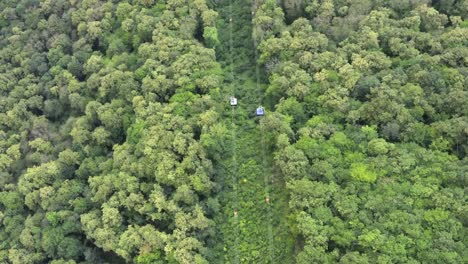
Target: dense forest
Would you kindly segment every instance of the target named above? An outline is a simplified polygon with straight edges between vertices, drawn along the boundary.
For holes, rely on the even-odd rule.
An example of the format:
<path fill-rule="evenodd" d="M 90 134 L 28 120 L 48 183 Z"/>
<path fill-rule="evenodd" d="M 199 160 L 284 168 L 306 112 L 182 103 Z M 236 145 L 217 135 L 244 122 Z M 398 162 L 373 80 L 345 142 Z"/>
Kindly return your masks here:
<path fill-rule="evenodd" d="M 347 263 L 468 263 L 468 0 L 34 0 L 0 0 L 0 264 L 177 263 Z M 231 107 L 229 97 L 236 96 L 238 104 Z M 265 113 L 256 115 L 257 106 Z"/>

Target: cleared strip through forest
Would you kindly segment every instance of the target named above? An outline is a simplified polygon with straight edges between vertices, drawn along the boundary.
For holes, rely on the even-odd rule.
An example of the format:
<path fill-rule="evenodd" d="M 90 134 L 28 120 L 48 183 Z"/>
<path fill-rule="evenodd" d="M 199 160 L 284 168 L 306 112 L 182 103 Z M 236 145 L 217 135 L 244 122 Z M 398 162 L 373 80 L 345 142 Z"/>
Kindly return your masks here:
<path fill-rule="evenodd" d="M 238 99 L 238 104 L 236 108 L 224 111 L 227 126 L 231 129 L 231 149 L 219 166 L 229 180 L 225 180 L 220 196 L 223 214 L 215 218 L 218 229 L 218 234 L 222 246 L 217 247 L 216 262 L 227 263 L 285 263 L 291 260 L 293 240 L 287 231 L 287 193 L 282 181 L 278 180 L 272 185 L 273 172 L 271 158 L 271 144 L 266 137 L 267 133 L 260 124 L 260 117 L 256 117 L 254 113 L 256 107 L 261 103 L 264 84 L 262 83 L 261 72 L 256 64 L 257 56 L 252 39 L 252 18 L 250 1 L 231 1 L 218 4 L 215 8 L 219 14 L 218 30 L 221 43 L 217 50 L 217 56 L 226 73 L 225 84 L 223 90 L 228 106 L 228 97 L 234 94 Z"/>

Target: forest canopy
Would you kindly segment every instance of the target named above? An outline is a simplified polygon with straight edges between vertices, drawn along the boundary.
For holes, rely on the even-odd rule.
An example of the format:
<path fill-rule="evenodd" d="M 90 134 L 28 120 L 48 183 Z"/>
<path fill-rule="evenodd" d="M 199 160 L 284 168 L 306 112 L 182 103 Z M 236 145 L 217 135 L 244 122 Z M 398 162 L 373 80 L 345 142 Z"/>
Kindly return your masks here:
<path fill-rule="evenodd" d="M 191 0 L 1 0 L 0 5 L 0 263 L 22 264 L 155 263 L 468 263 L 468 199 L 468 0 L 401 0 L 267 0 L 261 1 Z M 229 106 L 229 96 L 237 96 L 238 106 Z M 265 110 L 265 116 L 254 116 L 257 106 Z"/>

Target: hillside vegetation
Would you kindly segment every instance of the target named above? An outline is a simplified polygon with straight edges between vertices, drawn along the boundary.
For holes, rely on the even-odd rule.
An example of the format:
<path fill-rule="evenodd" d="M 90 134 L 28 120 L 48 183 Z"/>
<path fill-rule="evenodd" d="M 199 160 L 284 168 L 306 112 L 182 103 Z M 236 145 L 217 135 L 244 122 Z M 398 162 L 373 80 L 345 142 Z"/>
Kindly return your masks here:
<path fill-rule="evenodd" d="M 0 5 L 0 263 L 17 264 L 165 263 L 169 264 L 236 263 L 468 263 L 468 200 L 468 1 L 384 0 L 177 0 L 1 0 Z M 256 107 L 264 106 L 265 116 L 255 116 Z M 229 96 L 237 96 L 238 106 L 229 106 Z"/>

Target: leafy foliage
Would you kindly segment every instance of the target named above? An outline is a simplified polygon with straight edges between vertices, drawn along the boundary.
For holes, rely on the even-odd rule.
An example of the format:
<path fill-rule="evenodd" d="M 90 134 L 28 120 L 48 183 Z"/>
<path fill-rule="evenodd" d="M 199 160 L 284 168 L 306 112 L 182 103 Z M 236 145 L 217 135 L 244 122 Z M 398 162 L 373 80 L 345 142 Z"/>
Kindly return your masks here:
<path fill-rule="evenodd" d="M 452 50 L 462 53 L 468 52 L 468 45 L 456 37 L 467 33 L 460 25 L 462 4 L 453 2 L 444 7 L 437 2 L 433 7 L 426 1 L 321 1 L 283 1 L 287 20 L 270 31 L 258 46 L 261 53 L 260 61 L 268 73 L 270 82 L 267 91 L 267 100 L 276 112 L 287 117 L 294 134 L 277 133 L 275 161 L 285 180 L 291 196 L 290 205 L 297 242 L 301 247 L 295 259 L 297 263 L 386 263 L 403 262 L 460 263 L 466 261 L 466 219 L 459 214 L 465 212 L 464 179 L 466 173 L 467 133 L 460 127 L 466 127 L 467 115 L 466 109 L 467 93 L 466 61 L 457 59 Z M 265 3 L 261 8 L 276 9 L 271 3 Z M 268 20 L 258 12 L 256 19 Z M 441 202 L 440 197 L 453 197 Z M 275 14 L 269 14 L 271 20 L 275 19 Z"/>
<path fill-rule="evenodd" d="M 150 0 L 21 1 L 0 0 L 0 263 L 22 264 L 131 263 L 425 263 L 468 263 L 467 237 L 466 174 L 468 170 L 468 8 L 467 1 L 273 0 L 260 1 Z M 229 95 L 239 98 L 239 106 L 233 110 L 226 102 Z M 261 118 L 252 115 L 260 101 L 267 113 Z"/>

